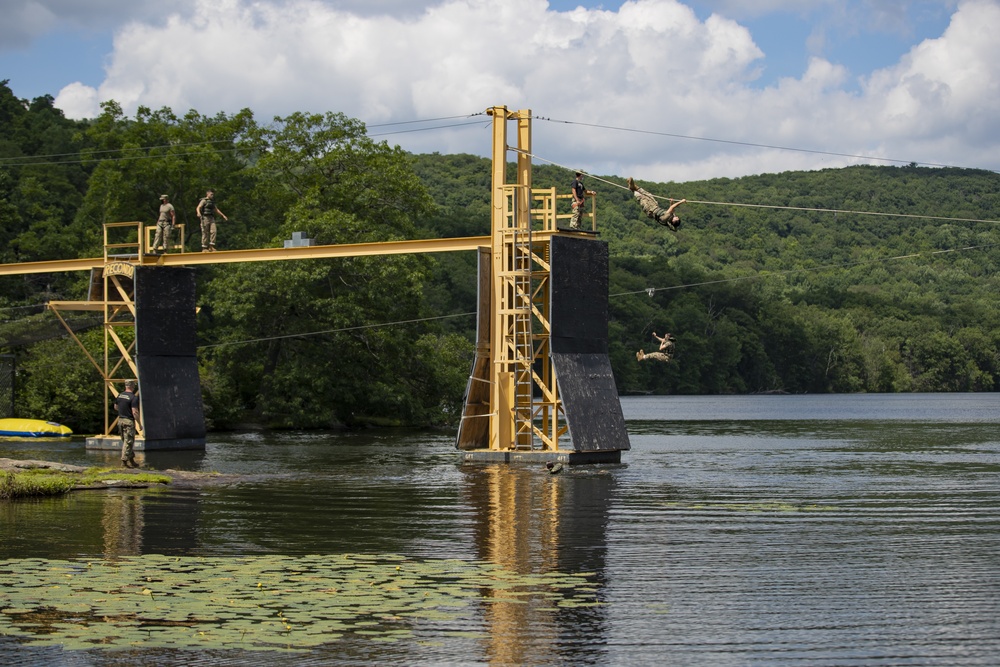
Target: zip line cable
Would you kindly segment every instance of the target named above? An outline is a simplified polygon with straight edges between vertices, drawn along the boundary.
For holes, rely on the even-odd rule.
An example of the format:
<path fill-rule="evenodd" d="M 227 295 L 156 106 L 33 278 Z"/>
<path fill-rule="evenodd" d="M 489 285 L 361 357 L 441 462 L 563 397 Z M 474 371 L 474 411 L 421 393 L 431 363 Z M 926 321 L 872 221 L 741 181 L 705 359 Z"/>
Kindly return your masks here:
<path fill-rule="evenodd" d="M 687 199 L 685 203 L 694 204 L 778 210 L 788 210 L 812 212 L 906 218 L 955 222 L 996 223 L 1000 220 L 946 217 L 915 214 L 893 213 L 827 208 L 726 202 Z M 595 180 L 620 189 L 629 190 L 628 187 L 578 169 L 574 169 L 547 159 L 532 153 L 514 148 L 508 147 L 512 152 L 524 154 L 530 157 L 570 171 L 577 171 Z M 674 198 L 664 197 L 650 194 L 654 199 L 675 202 L 680 200 Z"/>
<path fill-rule="evenodd" d="M 456 314 L 430 317 L 349 327 L 311 332 L 250 339 L 238 341 L 233 341 L 197 346 L 195 349 L 199 350 L 222 347 L 233 345 L 238 345 L 292 338 L 302 338 L 320 335 L 386 327 L 430 321 L 473 316 L 478 313 L 471 312 Z M 38 368 L 45 368 L 61 365 L 61 362 L 53 364 L 41 364 L 33 367 Z M 122 357 L 116 357 L 111 360 L 118 362 Z"/>
<path fill-rule="evenodd" d="M 992 248 L 1000 244 L 985 244 L 982 245 L 932 251 L 850 262 L 846 262 L 805 268 L 762 272 L 752 275 L 665 287 L 649 287 L 638 290 L 608 294 L 610 298 L 647 294 L 651 298 L 656 292 L 677 290 L 711 285 L 763 279 L 772 276 L 780 276 L 839 268 L 869 265 L 909 259 Z M 293 338 L 303 338 L 313 336 L 387 327 L 431 321 L 476 316 L 476 311 L 456 314 L 380 323 L 309 332 L 218 343 L 198 346 L 199 350 Z M 41 365 L 37 368 L 47 367 L 50 365 Z"/>
<path fill-rule="evenodd" d="M 533 119 L 555 123 L 641 134 L 726 144 L 749 147 L 841 157 L 906 164 L 916 164 L 935 167 L 966 168 L 953 165 L 888 158 L 799 148 L 711 138 L 648 130 L 604 125 L 575 121 L 555 119 L 533 115 Z"/>
<path fill-rule="evenodd" d="M 43 162 L 24 162 L 16 164 L 4 164 L 4 158 L 0 158 L 0 168 L 11 167 L 45 166 L 62 165 L 74 165 L 92 162 L 117 162 L 184 157 L 203 155 L 203 152 L 191 151 L 190 152 L 132 155 L 120 155 L 116 157 L 90 158 L 82 158 L 75 160 L 59 160 Z M 364 135 L 369 138 L 399 134 L 421 132 L 456 127 L 480 125 L 481 121 L 467 122 L 424 128 L 418 128 L 377 133 Z M 155 150 L 165 148 L 170 148 L 174 146 L 153 146 L 122 149 L 111 149 L 102 152 L 116 152 L 150 150 Z M 229 148 L 225 149 L 217 149 L 215 153 L 235 153 L 244 149 L 238 148 Z M 57 156 L 35 156 L 39 157 L 59 157 Z M 183 144 L 186 145 L 195 146 L 200 144 Z M 80 155 L 76 153 L 63 155 Z"/>
<path fill-rule="evenodd" d="M 926 166 L 960 168 L 953 165 L 859 155 L 702 137 L 533 116 L 533 119 L 555 123 L 634 133 L 788 151 L 908 164 L 922 164 Z M 614 297 L 645 293 L 651 296 L 657 291 L 673 290 L 707 285 L 758 279 L 770 275 L 789 275 L 797 273 L 885 262 L 917 257 L 990 248 L 998 244 L 983 245 L 903 255 L 866 261 L 850 262 L 759 274 L 662 288 L 651 288 L 608 295 Z M 709 201 L 688 199 L 685 203 L 719 206 L 905 218 L 957 222 L 995 223 L 999 220 L 993 220 L 825 208 Z M 470 316 L 476 313 L 459 314 L 353 327 L 205 345 L 196 349 L 203 349 L 231 345 L 336 333 L 427 321 Z M 0 167 L 38 165 L 79 164 L 90 160 L 43 162 L 14 162 L 18 160 L 72 156 L 80 153 L 66 153 L 40 156 L 25 156 L 10 158 L 0 158 Z M 477 113 L 426 119 L 366 125 L 366 129 L 470 118 L 485 115 L 485 111 Z M 225 143 L 230 140 L 211 141 L 92 151 L 89 155 L 139 150 L 146 150 Z M 481 121 L 468 122 L 392 131 L 366 135 L 370 137 L 480 125 Z M 167 155 L 139 155 L 97 158 L 101 161 L 119 161 L 162 158 Z M 529 152 L 510 147 L 510 150 L 570 171 L 577 170 Z M 630 191 L 628 187 L 586 172 L 580 171 L 591 178 L 608 185 Z M 651 195 L 654 199 L 674 202 L 678 199 Z M 0 310 L 30 308 L 36 306 L 11 306 Z M 182 157 L 199 153 L 171 154 L 170 157 Z M 217 152 L 235 152 L 240 149 L 234 148 Z"/>
<path fill-rule="evenodd" d="M 453 120 L 485 115 L 485 112 L 478 112 L 476 113 L 427 119 L 414 120 L 375 124 L 366 124 L 366 127 L 370 128 L 375 127 L 383 127 L 421 123 L 428 122 L 435 122 L 445 120 Z"/>
<path fill-rule="evenodd" d="M 772 276 L 779 276 L 855 266 L 862 266 L 902 260 L 976 250 L 983 250 L 1000 245 L 997 243 L 907 254 L 859 261 L 838 263 L 812 267 L 779 271 L 763 271 L 753 275 L 744 276 L 664 287 L 649 287 L 638 290 L 608 294 L 610 298 L 646 294 L 651 297 L 658 291 L 671 291 L 696 287 L 753 280 L 758 280 Z M 198 350 L 292 338 L 303 338 L 313 336 L 395 326 L 399 325 L 474 316 L 476 312 L 454 314 L 372 324 L 309 332 L 218 343 L 198 346 Z M 33 306 L 14 306 L 6 309 L 37 307 L 44 304 Z M 39 368 L 50 366 L 42 364 Z"/>
<path fill-rule="evenodd" d="M 198 350 L 234 345 L 268 341 L 291 338 L 296 338 L 369 329 L 439 320 L 470 316 L 478 314 L 476 312 L 465 313 L 430 317 L 367 325 L 363 325 L 311 332 L 250 339 L 239 341 L 226 342 L 197 346 Z"/>
<path fill-rule="evenodd" d="M 20 160 L 25 161 L 34 159 L 79 156 L 81 151 L 70 153 L 6 157 L 0 158 L 0 167 L 55 164 L 75 164 L 75 161 L 61 161 L 45 163 L 28 162 L 20 163 L 14 162 Z M 88 150 L 88 155 L 94 155 L 106 153 L 116 153 L 137 150 L 149 150 L 190 146 L 201 146 L 227 142 L 231 140 L 213 140 L 207 141 L 157 145 L 131 148 Z"/>
<path fill-rule="evenodd" d="M 425 131 L 449 128 L 469 126 L 478 126 L 482 124 L 482 121 L 471 121 L 473 122 L 458 123 L 427 128 L 419 128 L 376 133 L 366 135 L 369 137 L 377 137 Z"/>
<path fill-rule="evenodd" d="M 760 271 L 754 275 L 745 276 L 694 283 L 688 283 L 670 287 L 646 288 L 639 290 L 609 294 L 609 297 L 625 296 L 639 294 L 648 294 L 651 298 L 656 291 L 669 291 L 709 285 L 738 282 L 748 280 L 756 280 L 774 276 L 780 276 L 839 268 L 869 265 L 914 258 L 992 248 L 1000 245 L 1000 243 L 993 243 L 974 246 L 916 253 L 858 261 L 830 264 L 813 267 L 775 271 Z"/>
<path fill-rule="evenodd" d="M 0 158 L 0 167 L 41 166 L 80 164 L 91 161 L 119 161 L 168 157 L 168 155 L 146 155 L 134 156 L 124 155 L 112 158 L 91 158 L 91 156 L 110 153 L 123 153 L 129 151 L 143 151 L 181 147 L 205 146 L 222 143 L 233 143 L 228 139 L 180 143 L 112 149 L 87 150 L 87 157 L 74 160 L 59 160 L 44 162 L 30 162 L 32 160 L 79 156 L 82 152 L 26 156 L 6 157 Z M 435 118 L 366 125 L 366 128 L 376 128 L 468 118 L 485 115 L 484 111 L 472 114 Z M 459 123 L 391 132 L 383 132 L 375 134 L 365 134 L 369 137 L 461 127 L 467 125 L 480 125 L 479 121 L 466 123 Z M 186 153 L 171 153 L 169 157 L 184 157 L 201 153 L 188 152 Z M 238 148 L 220 150 L 217 152 L 236 152 Z"/>

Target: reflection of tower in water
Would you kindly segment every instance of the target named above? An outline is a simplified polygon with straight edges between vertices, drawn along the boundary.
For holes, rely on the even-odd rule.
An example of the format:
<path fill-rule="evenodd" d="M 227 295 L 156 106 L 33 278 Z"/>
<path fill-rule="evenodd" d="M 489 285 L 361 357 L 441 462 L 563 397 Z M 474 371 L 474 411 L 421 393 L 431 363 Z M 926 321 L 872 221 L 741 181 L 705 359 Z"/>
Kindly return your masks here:
<path fill-rule="evenodd" d="M 110 493 L 102 505 L 103 551 L 104 557 L 110 559 L 116 557 L 142 555 L 142 535 L 144 524 L 143 500 L 138 493 Z"/>
<path fill-rule="evenodd" d="M 203 536 L 199 533 L 201 498 L 198 494 L 180 492 L 172 493 L 150 493 L 145 490 L 108 490 L 101 504 L 101 521 L 104 555 L 109 558 L 123 556 L 149 554 L 185 554 L 201 546 Z"/>
<path fill-rule="evenodd" d="M 470 503 L 476 510 L 476 544 L 479 557 L 518 574 L 575 573 L 594 573 L 597 587 L 606 567 L 608 509 L 614 486 L 614 476 L 603 468 L 569 469 L 558 475 L 551 475 L 543 468 L 495 465 L 468 469 L 466 489 Z M 603 607 L 552 608 L 552 600 L 539 596 L 518 595 L 513 602 L 509 590 L 485 589 L 484 614 L 487 636 L 483 653 L 490 664 L 538 664 L 594 661 L 596 648 L 608 629 Z M 587 636 L 586 646 L 578 648 L 580 636 Z"/>

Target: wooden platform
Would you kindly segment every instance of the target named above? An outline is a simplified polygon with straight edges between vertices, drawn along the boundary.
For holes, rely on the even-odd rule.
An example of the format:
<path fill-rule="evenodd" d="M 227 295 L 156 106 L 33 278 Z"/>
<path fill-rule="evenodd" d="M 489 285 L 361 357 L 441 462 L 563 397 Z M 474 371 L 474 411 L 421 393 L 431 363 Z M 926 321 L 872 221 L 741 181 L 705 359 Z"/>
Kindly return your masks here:
<path fill-rule="evenodd" d="M 148 441 L 140 437 L 136 437 L 133 450 L 137 452 L 152 451 L 193 450 L 204 450 L 206 445 L 206 438 L 185 438 L 152 440 Z M 121 439 L 116 436 L 99 435 L 85 438 L 85 450 L 108 450 L 121 451 Z"/>
<path fill-rule="evenodd" d="M 467 450 L 460 453 L 462 463 L 502 463 L 507 464 L 514 463 L 535 464 L 539 465 L 550 462 L 558 462 L 569 465 L 607 463 L 621 463 L 621 451 L 531 451 L 505 450 Z"/>

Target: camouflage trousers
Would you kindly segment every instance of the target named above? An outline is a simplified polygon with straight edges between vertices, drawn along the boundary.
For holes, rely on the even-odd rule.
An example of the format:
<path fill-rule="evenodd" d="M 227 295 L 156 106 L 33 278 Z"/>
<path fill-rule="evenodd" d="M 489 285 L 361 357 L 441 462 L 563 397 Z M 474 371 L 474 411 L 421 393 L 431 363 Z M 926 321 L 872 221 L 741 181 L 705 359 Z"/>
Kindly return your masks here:
<path fill-rule="evenodd" d="M 201 216 L 201 241 L 202 249 L 206 249 L 210 248 L 214 249 L 216 240 L 217 228 L 215 216 Z"/>
<path fill-rule="evenodd" d="M 130 462 L 134 460 L 134 445 L 136 433 L 135 425 L 135 421 L 130 418 L 119 417 L 118 421 L 121 438 L 122 447 L 121 452 L 121 460 Z"/>
<path fill-rule="evenodd" d="M 569 227 L 575 229 L 579 228 L 585 206 L 574 201 L 571 205 L 572 209 L 572 213 L 569 224 Z"/>
<path fill-rule="evenodd" d="M 668 219 L 673 216 L 669 216 L 666 209 L 660 207 L 656 199 L 647 191 L 639 187 L 633 194 L 643 211 L 646 215 L 660 224 L 666 226 L 670 226 Z"/>
<path fill-rule="evenodd" d="M 641 351 L 637 356 L 639 361 L 643 361 L 649 359 L 656 360 L 664 362 L 670 362 L 670 356 L 662 352 L 657 352 L 645 353 Z"/>
<path fill-rule="evenodd" d="M 170 242 L 170 237 L 173 227 L 169 221 L 158 221 L 156 227 L 156 233 L 152 245 L 153 250 L 159 249 L 161 246 L 165 251 L 169 250 Z"/>

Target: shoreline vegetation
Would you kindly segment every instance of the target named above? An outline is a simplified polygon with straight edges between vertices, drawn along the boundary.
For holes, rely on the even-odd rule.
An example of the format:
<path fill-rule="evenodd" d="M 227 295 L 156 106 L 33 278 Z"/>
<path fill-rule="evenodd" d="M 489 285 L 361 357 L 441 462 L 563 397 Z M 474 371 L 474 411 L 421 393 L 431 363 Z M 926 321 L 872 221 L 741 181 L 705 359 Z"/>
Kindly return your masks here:
<path fill-rule="evenodd" d="M 192 488 L 231 483 L 241 480 L 239 476 L 215 473 L 169 470 L 163 471 L 106 467 L 88 467 L 36 460 L 19 460 L 0 457 L 0 501 L 26 498 L 58 496 L 74 491 L 121 488 L 140 489 L 156 487 Z"/>

